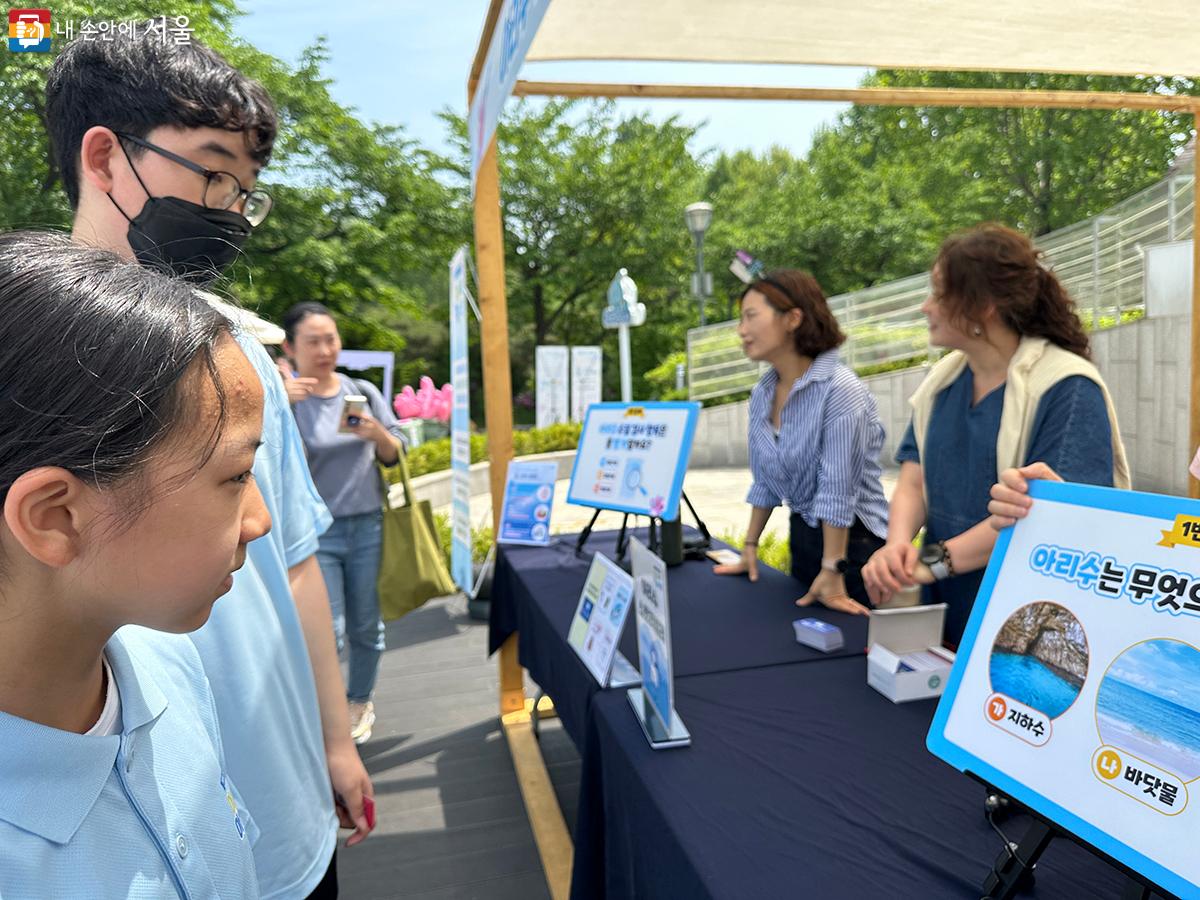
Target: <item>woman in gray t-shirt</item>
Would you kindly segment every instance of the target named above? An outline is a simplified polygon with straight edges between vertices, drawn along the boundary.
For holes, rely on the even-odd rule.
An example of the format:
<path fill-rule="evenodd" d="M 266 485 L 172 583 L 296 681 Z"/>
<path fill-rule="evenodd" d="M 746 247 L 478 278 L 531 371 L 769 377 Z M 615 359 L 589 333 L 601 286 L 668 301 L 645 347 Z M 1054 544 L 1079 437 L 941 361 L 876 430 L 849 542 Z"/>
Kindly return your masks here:
<path fill-rule="evenodd" d="M 395 464 L 401 449 L 398 423 L 381 394 L 370 382 L 353 380 L 335 371 L 341 343 L 337 325 L 327 307 L 309 301 L 293 306 L 284 317 L 285 351 L 297 366 L 298 378 L 285 365 L 281 368 L 315 485 L 334 518 L 331 528 L 320 538 L 317 556 L 328 590 L 339 654 L 346 647 L 349 663 L 347 690 L 353 739 L 361 744 L 370 738 L 375 715 L 371 698 L 385 642 L 376 584 L 380 564 L 383 493 L 376 463 Z M 349 432 L 340 431 L 344 397 L 356 394 L 366 395 L 370 411 L 351 423 Z"/>

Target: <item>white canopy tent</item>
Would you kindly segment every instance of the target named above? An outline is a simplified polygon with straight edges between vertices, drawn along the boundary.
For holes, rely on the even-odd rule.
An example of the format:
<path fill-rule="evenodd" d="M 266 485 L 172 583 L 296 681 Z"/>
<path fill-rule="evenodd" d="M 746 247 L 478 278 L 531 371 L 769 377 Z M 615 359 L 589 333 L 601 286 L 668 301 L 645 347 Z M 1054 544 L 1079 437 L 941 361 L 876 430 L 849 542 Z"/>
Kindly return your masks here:
<path fill-rule="evenodd" d="M 1184 110 L 1200 116 L 1200 98 L 1167 94 L 1129 94 L 1093 91 L 1033 91 L 970 89 L 832 89 L 624 83 L 616 84 L 511 81 L 529 28 L 535 29 L 525 60 L 617 60 L 846 65 L 888 68 L 1127 75 L 1200 76 L 1200 42 L 1195 41 L 1195 0 L 1010 0 L 1002 5 L 986 0 L 606 0 L 492 0 L 467 84 L 473 122 L 489 105 L 497 113 L 496 53 L 514 94 L 521 96 L 712 98 L 759 100 L 830 100 L 870 105 Z M 480 145 L 475 188 L 475 230 L 485 398 L 493 499 L 502 496 L 507 461 L 512 458 L 512 400 L 499 180 L 495 137 Z M 573 849 L 530 728 L 515 634 L 500 651 L 500 711 L 553 898 L 567 897 Z M 1200 278 L 1193 278 L 1191 444 L 1200 446 Z M 1200 272 L 1200 203 L 1196 203 L 1193 267 Z M 1192 495 L 1200 497 L 1200 482 L 1191 481 Z M 501 504 L 493 503 L 494 525 Z"/>
<path fill-rule="evenodd" d="M 1200 73 L 1200 54 L 1193 25 L 1197 12 L 1194 0 L 1066 0 L 1012 0 L 1000 5 L 991 0 L 661 0 L 640 0 L 552 0 L 525 60 L 650 60 L 843 65 L 889 68 L 1152 75 L 1186 75 Z"/>
<path fill-rule="evenodd" d="M 247 332 L 253 336 L 261 343 L 268 345 L 281 345 L 286 337 L 284 330 L 279 326 L 260 317 L 249 310 L 221 300 L 210 293 L 208 297 L 210 303 L 226 316 L 235 326 Z"/>

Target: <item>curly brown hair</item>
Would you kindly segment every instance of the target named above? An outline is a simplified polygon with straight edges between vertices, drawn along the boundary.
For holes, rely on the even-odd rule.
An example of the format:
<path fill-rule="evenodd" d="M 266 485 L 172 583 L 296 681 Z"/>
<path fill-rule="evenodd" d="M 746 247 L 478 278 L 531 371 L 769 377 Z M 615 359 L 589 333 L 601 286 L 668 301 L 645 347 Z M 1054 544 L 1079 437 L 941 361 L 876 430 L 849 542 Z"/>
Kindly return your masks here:
<path fill-rule="evenodd" d="M 797 269 L 782 269 L 769 272 L 749 285 L 742 293 L 741 300 L 752 290 L 762 294 L 770 306 L 782 314 L 796 308 L 802 312 L 801 324 L 793 334 L 796 350 L 801 356 L 814 357 L 827 350 L 840 346 L 846 339 L 830 309 L 820 285 L 812 275 Z"/>
<path fill-rule="evenodd" d="M 1021 336 L 1043 337 L 1055 344 L 1086 359 L 1090 359 L 1089 340 L 1075 312 L 1075 305 L 1056 275 L 1045 264 L 1042 254 L 1024 234 L 1002 225 L 987 223 L 951 236 L 941 246 L 934 264 L 939 277 L 938 299 L 958 328 L 964 325 L 980 327 L 988 307 L 992 306 L 1003 323 Z"/>

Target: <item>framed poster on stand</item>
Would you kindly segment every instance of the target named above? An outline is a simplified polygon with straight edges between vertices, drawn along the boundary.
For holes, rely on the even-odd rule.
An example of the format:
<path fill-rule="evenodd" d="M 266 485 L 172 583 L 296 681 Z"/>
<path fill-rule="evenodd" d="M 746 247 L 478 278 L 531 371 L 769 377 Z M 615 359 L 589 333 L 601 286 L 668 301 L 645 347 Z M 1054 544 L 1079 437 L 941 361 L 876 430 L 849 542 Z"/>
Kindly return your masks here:
<path fill-rule="evenodd" d="M 567 497 L 569 503 L 665 521 L 678 518 L 683 485 L 700 407 L 696 402 L 664 402 L 639 403 L 596 403 L 589 407 L 581 433 Z M 581 550 L 596 519 L 594 515 L 592 521 L 581 534 L 577 550 Z M 623 557 L 623 537 L 618 546 L 618 556 Z"/>

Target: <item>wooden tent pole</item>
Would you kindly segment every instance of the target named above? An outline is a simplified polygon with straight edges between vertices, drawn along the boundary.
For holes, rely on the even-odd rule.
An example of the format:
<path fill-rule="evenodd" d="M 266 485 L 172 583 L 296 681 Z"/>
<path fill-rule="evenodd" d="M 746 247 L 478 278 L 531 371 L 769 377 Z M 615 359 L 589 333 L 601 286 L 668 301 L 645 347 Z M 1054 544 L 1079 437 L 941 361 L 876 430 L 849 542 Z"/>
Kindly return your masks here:
<path fill-rule="evenodd" d="M 982 89 L 849 88 L 845 89 L 731 86 L 549 82 L 517 81 L 513 96 L 551 96 L 566 97 L 706 99 L 847 102 L 863 105 L 980 107 L 987 108 L 1076 108 L 1174 110 L 1193 111 L 1195 99 L 1187 96 L 1056 90 L 1039 91 Z"/>
<path fill-rule="evenodd" d="M 1191 330 L 1191 341 L 1189 413 L 1189 454 L 1200 446 L 1200 189 L 1200 159 L 1194 165 L 1193 184 L 1193 229 L 1192 233 L 1193 251 Z M 1200 500 L 1200 482 L 1194 476 L 1189 478 L 1189 495 Z M 1200 104 L 1193 109 L 1195 133 L 1200 140 Z"/>
<path fill-rule="evenodd" d="M 497 536 L 508 463 L 513 458 L 511 375 L 505 283 L 505 264 L 496 137 L 492 137 L 477 174 L 474 204 L 474 221 L 481 329 L 481 347 L 486 425 L 489 453 L 489 478 L 492 501 L 493 534 Z M 500 715 L 524 709 L 523 674 L 517 658 L 515 635 L 500 650 Z"/>
<path fill-rule="evenodd" d="M 503 225 L 501 211 L 497 136 L 493 135 L 478 171 L 473 206 L 475 245 L 481 325 L 482 380 L 489 451 L 489 478 L 492 503 L 493 535 L 497 535 L 508 462 L 513 457 L 511 370 L 509 349 Z M 499 650 L 500 715 L 525 711 L 523 670 L 518 661 L 517 635 L 512 635 Z M 468 110 L 475 95 L 504 0 L 491 0 L 468 79 Z"/>
<path fill-rule="evenodd" d="M 513 457 L 512 395 L 505 274 L 505 260 L 498 160 L 498 138 L 493 135 L 477 173 L 473 209 L 481 330 L 484 399 L 489 451 L 489 476 L 492 504 L 493 534 L 497 536 L 508 463 Z M 573 860 L 573 847 L 534 733 L 524 690 L 524 672 L 519 660 L 517 634 L 512 634 L 498 651 L 500 718 L 552 900 L 568 900 Z M 473 98 L 503 0 L 492 0 L 468 86 L 468 101 Z"/>

